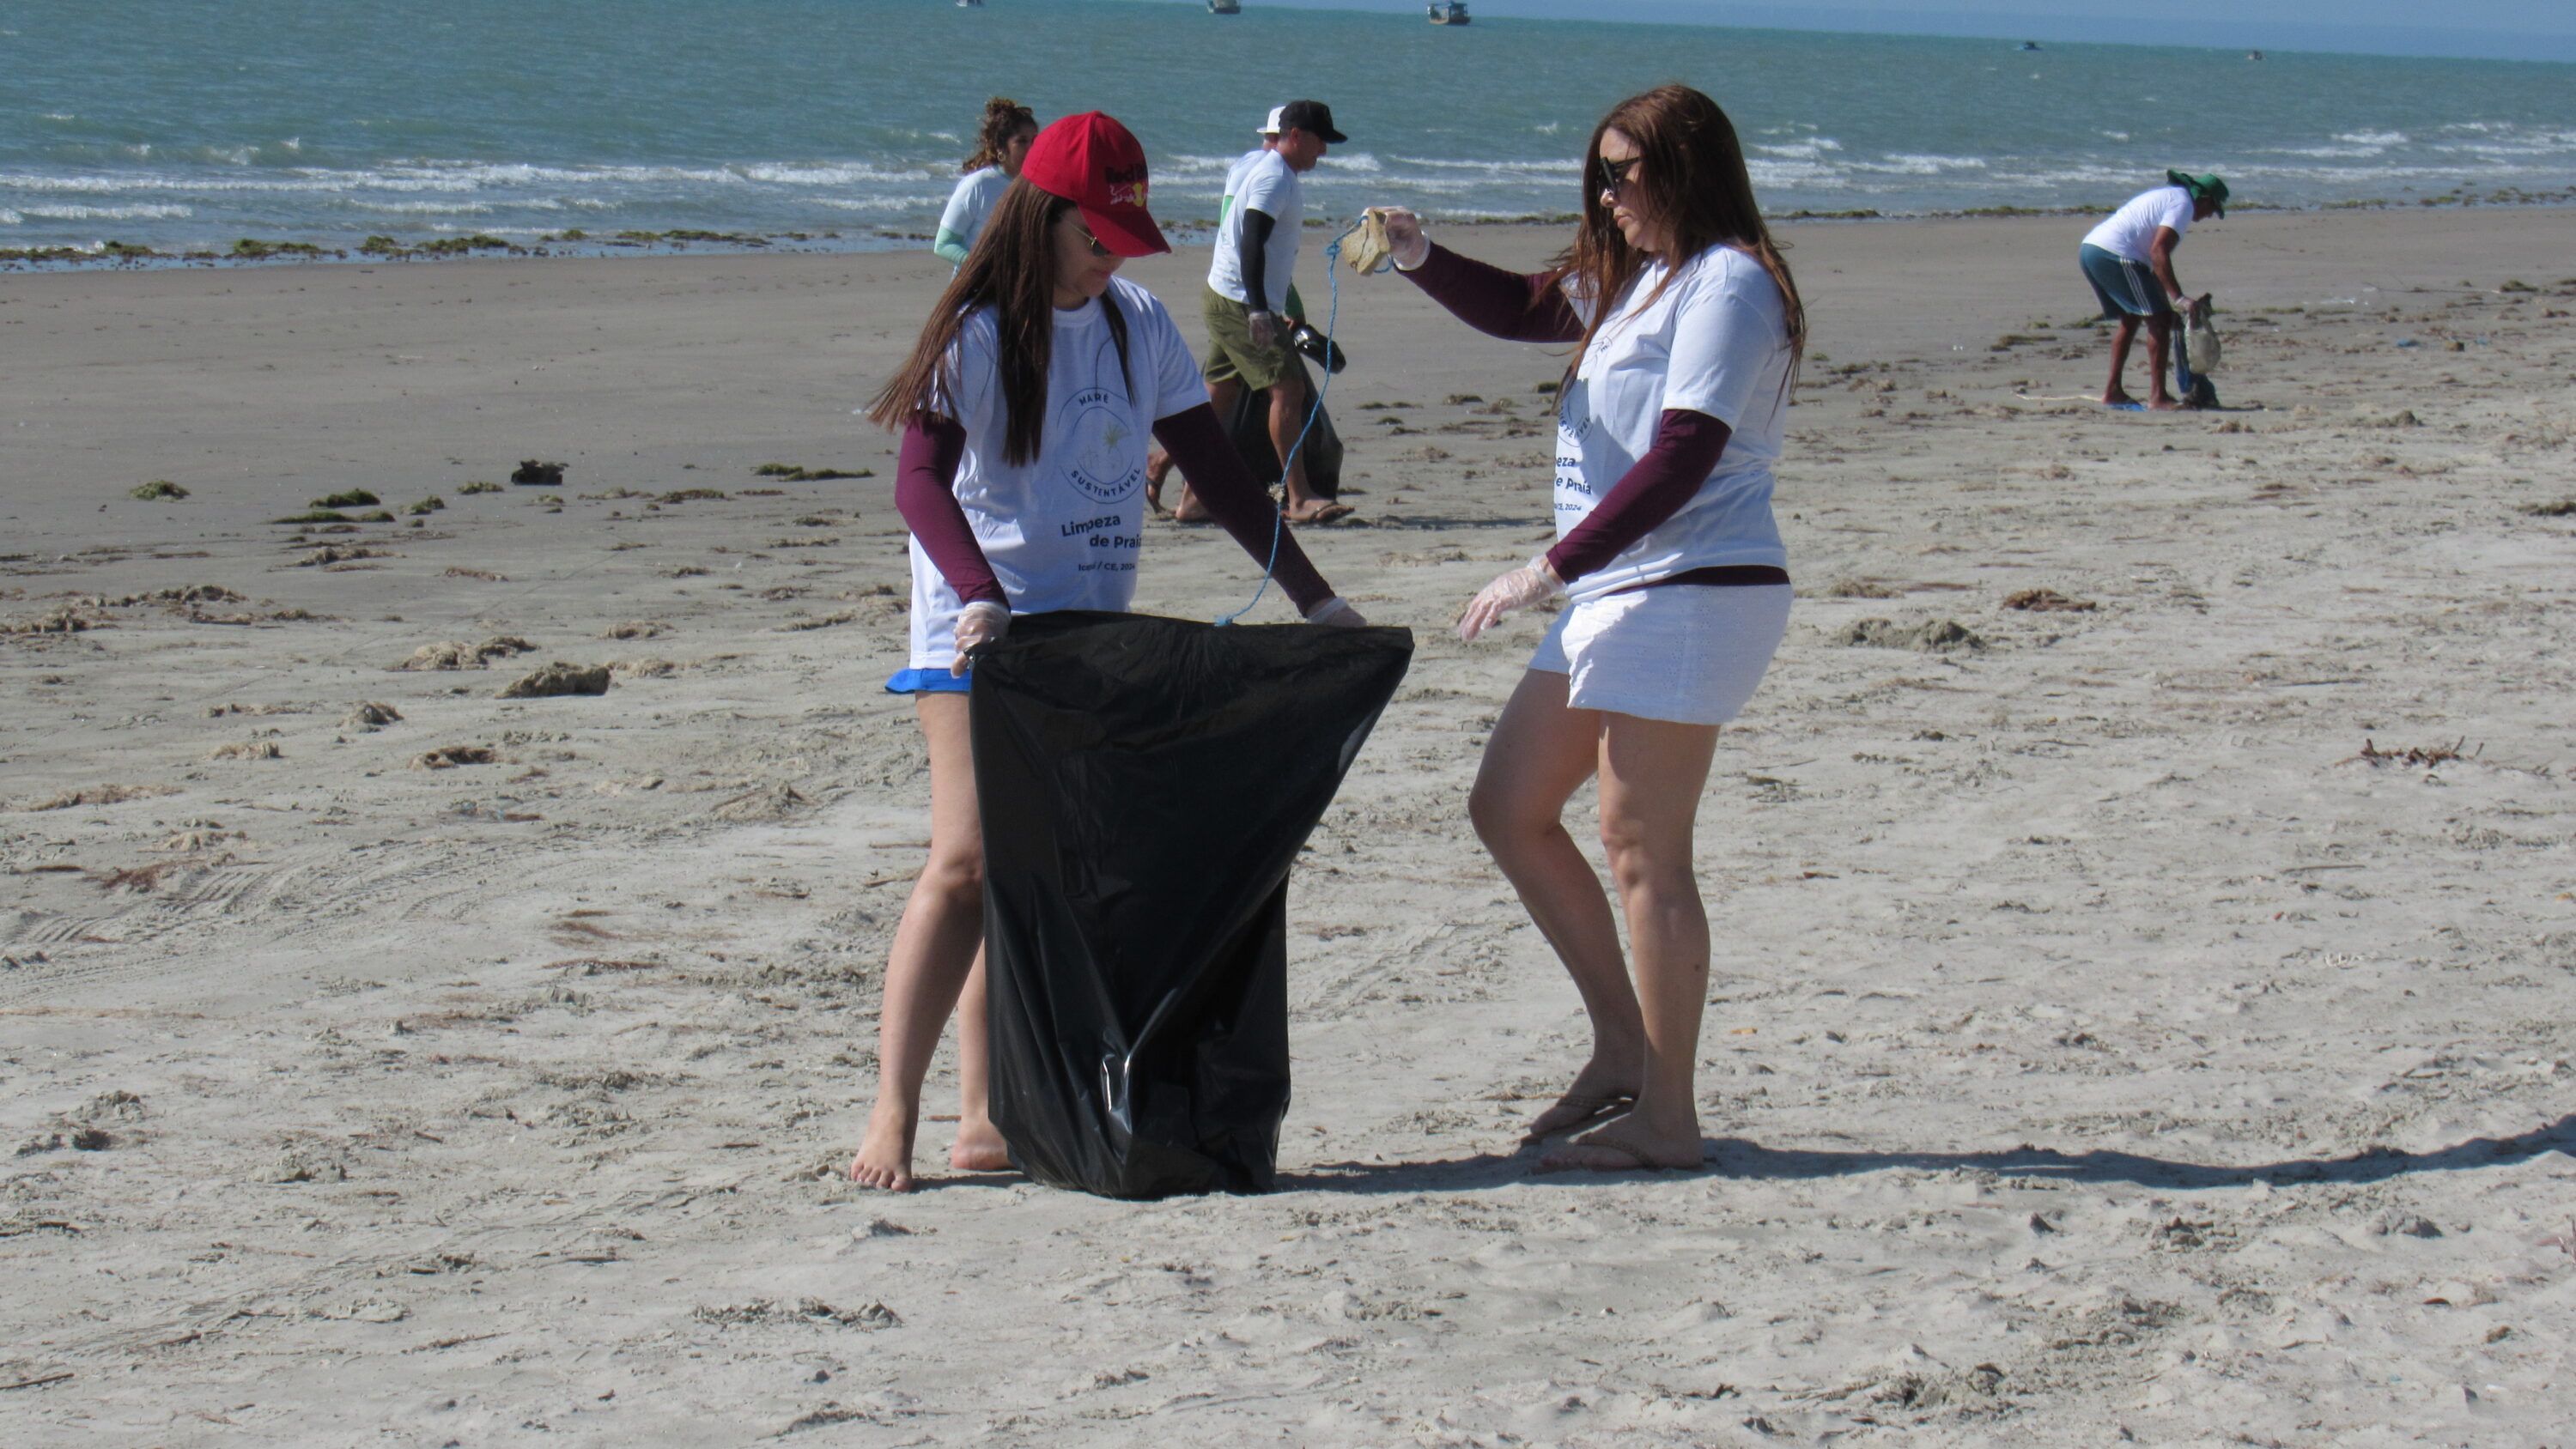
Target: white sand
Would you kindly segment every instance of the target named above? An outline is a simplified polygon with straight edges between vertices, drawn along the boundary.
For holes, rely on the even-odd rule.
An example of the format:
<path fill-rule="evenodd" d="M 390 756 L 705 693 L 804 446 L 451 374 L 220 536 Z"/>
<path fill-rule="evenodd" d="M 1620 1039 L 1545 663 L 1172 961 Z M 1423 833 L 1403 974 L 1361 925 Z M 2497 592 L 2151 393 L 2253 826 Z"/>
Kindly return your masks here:
<path fill-rule="evenodd" d="M 1564 1083 L 1587 1039 L 1572 993 L 1462 820 L 1478 747 L 1543 620 L 1469 649 L 1437 632 L 1471 591 L 1542 536 L 1549 354 L 1469 336 L 1391 277 L 1346 285 L 1338 405 L 1367 524 L 1305 535 L 1328 574 L 1376 618 L 1418 628 L 1418 664 L 1322 830 L 1291 902 L 1300 1079 L 1277 1196 L 1118 1204 L 993 1177 L 876 1198 L 838 1181 L 871 1095 L 876 981 L 925 828 L 922 755 L 905 706 L 876 687 L 902 660 L 903 551 L 884 442 L 849 416 L 906 344 L 943 269 L 928 256 L 738 257 L 0 276 L 0 622 L 69 617 L 91 628 L 0 639 L 0 1133 L 0 1407 L 0 1442 L 93 1444 L 1106 1445 L 2562 1443 L 2576 1312 L 2576 793 L 2567 785 L 2571 520 L 2521 511 L 2576 496 L 2565 211 L 2244 215 L 2194 232 L 2180 269 L 2232 309 L 2225 416 L 2132 416 L 2014 398 L 2099 390 L 2102 345 L 2080 326 L 1991 353 L 1990 342 L 2086 315 L 2070 219 L 1793 228 L 1817 337 L 1779 498 L 1802 596 L 1789 641 L 1706 795 L 1702 868 L 1720 940 L 1704 1054 L 1706 1173 L 1532 1178 L 1515 1129 Z M 1156 528 L 1140 605 L 1203 618 L 1239 603 L 1254 572 L 1222 535 Z M 303 534 L 264 522 L 342 487 L 448 504 L 421 526 Z M 606 697 L 496 701 L 499 686 L 545 661 L 624 664 Z M 1861 619 L 1962 623 L 1992 647 L 1938 654 L 1836 642 Z M 477 670 L 393 672 L 419 646 L 504 636 L 535 647 Z M 464 496 L 528 456 L 570 463 L 560 514 L 525 487 Z M 1136 267 L 1194 330 L 1197 255 Z M 1534 265 L 1552 237 L 1494 229 L 1452 235 L 1471 253 Z M 877 471 L 860 482 L 767 483 L 768 461 Z M 2357 759 L 2365 744 L 2467 749 L 2435 767 Z M 2001 600 L 2043 586 L 2099 608 L 2029 614 Z M 454 745 L 489 746 L 496 763 L 406 768 Z M 242 600 L 117 602 L 206 583 Z M 403 715 L 372 732 L 341 721 L 363 700 Z M 165 793 L 34 809 L 106 785 Z M 177 504 L 125 496 L 156 477 L 192 490 Z M 298 567 L 325 544 L 378 554 Z"/>

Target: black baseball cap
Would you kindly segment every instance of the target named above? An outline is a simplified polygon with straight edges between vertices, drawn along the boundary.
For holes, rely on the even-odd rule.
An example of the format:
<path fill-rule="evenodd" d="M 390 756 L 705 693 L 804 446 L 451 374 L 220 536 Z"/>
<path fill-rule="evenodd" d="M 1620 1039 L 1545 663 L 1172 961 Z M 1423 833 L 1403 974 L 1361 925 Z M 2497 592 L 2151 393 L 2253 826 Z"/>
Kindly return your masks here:
<path fill-rule="evenodd" d="M 1349 139 L 1333 127 L 1330 109 L 1326 104 L 1312 100 L 1295 100 L 1275 108 L 1270 113 L 1260 133 L 1266 136 L 1275 136 L 1291 128 L 1306 130 L 1329 144 L 1344 144 Z"/>

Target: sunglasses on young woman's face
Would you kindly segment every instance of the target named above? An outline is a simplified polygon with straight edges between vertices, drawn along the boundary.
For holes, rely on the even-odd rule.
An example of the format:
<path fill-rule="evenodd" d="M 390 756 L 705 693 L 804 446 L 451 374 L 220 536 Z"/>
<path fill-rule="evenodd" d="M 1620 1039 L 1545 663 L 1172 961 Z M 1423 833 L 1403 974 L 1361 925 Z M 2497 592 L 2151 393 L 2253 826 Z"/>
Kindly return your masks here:
<path fill-rule="evenodd" d="M 1604 180 L 1602 191 L 1606 194 L 1614 194 L 1624 189 L 1642 157 L 1632 156 L 1616 160 L 1601 158 L 1601 164 Z"/>
<path fill-rule="evenodd" d="M 1110 247 L 1100 241 L 1078 220 L 1074 225 L 1074 229 L 1088 247 L 1092 256 L 1096 258 L 1105 259 L 1118 255 Z"/>

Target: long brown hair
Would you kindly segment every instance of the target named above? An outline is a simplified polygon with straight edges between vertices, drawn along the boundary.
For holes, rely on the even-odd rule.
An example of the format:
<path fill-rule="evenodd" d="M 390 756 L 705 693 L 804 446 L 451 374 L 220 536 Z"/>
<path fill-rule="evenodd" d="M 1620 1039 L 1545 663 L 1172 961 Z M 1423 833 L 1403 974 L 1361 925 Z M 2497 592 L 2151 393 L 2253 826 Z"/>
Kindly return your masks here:
<path fill-rule="evenodd" d="M 1681 263 L 1720 243 L 1741 247 L 1756 257 L 1781 290 L 1794 379 L 1808 334 L 1801 298 L 1782 253 L 1760 213 L 1735 127 L 1719 106 L 1699 90 L 1672 83 L 1632 97 L 1614 106 L 1595 128 L 1585 156 L 1582 223 L 1574 243 L 1554 260 L 1555 268 L 1591 300 L 1591 318 L 1566 374 L 1569 383 L 1597 333 L 1645 264 L 1646 256 L 1627 243 L 1602 195 L 1610 177 L 1600 155 L 1603 135 L 1614 128 L 1637 145 L 1642 163 L 1634 180 L 1648 213 L 1663 221 L 1671 233 L 1670 268 L 1656 292 L 1669 285 Z"/>
<path fill-rule="evenodd" d="M 997 369 L 1006 422 L 1003 461 L 1016 467 L 1032 461 L 1040 452 L 1055 319 L 1056 222 L 1075 205 L 1018 178 L 1008 186 L 972 250 L 934 306 L 905 364 L 869 405 L 868 419 L 892 431 L 925 417 L 953 417 L 954 379 L 948 361 L 966 319 L 984 307 L 994 309 L 998 347 Z M 1128 360 L 1128 326 L 1113 292 L 1100 298 L 1125 373 Z"/>
<path fill-rule="evenodd" d="M 970 173 L 988 166 L 1000 166 L 1011 139 L 1025 131 L 1034 131 L 1039 129 L 1032 110 L 1007 97 L 994 96 L 986 102 L 975 149 L 961 165 L 961 171 Z"/>

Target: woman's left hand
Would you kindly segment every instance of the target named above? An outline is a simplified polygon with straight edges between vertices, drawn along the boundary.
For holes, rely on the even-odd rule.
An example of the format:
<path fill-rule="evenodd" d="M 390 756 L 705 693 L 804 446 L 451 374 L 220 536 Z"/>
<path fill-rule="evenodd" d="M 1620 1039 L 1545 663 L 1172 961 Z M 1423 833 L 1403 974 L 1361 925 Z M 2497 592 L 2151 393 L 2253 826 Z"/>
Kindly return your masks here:
<path fill-rule="evenodd" d="M 1409 271 L 1421 266 L 1427 259 L 1430 244 L 1423 232 L 1419 216 L 1404 207 L 1379 208 L 1392 259 L 1399 270 Z"/>
<path fill-rule="evenodd" d="M 951 667 L 952 676 L 964 676 L 971 666 L 970 653 L 976 647 L 999 640 L 1007 633 L 1012 617 L 1007 605 L 987 600 L 978 600 L 965 604 L 954 625 L 955 653 Z"/>
<path fill-rule="evenodd" d="M 1456 632 L 1462 642 L 1472 641 L 1510 612 L 1537 604 L 1564 592 L 1566 588 L 1543 558 L 1495 578 L 1471 601 L 1457 623 Z"/>

